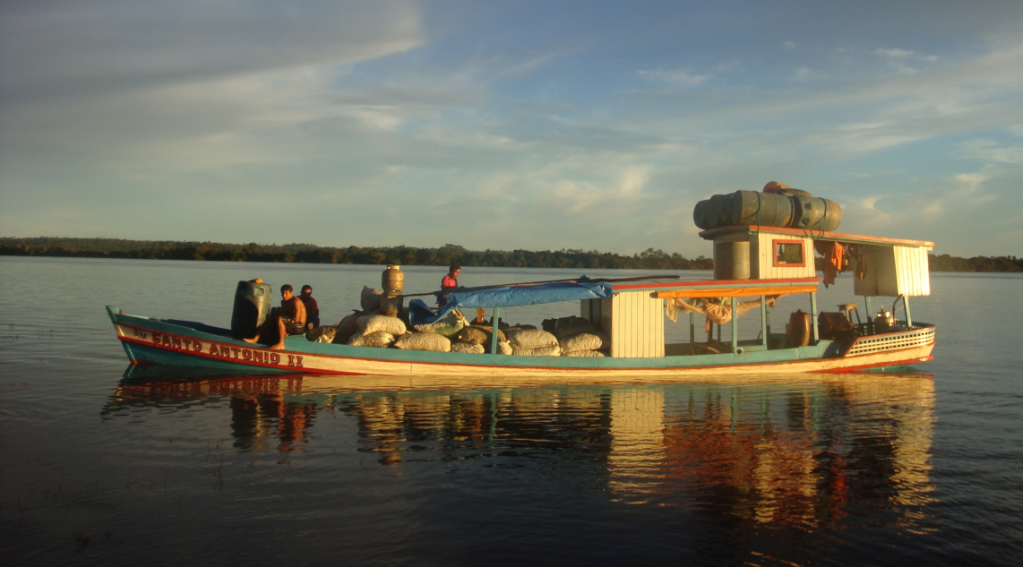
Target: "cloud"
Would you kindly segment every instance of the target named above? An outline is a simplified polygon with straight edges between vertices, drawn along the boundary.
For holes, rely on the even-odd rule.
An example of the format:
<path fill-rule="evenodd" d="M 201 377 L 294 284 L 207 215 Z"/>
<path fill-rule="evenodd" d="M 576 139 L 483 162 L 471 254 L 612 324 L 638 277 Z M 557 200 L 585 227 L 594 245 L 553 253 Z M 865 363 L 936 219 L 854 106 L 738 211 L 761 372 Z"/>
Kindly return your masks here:
<path fill-rule="evenodd" d="M 671 70 L 667 71 L 659 70 L 642 70 L 638 71 L 638 75 L 649 80 L 665 83 L 672 86 L 691 87 L 695 87 L 701 85 L 707 80 L 707 76 L 694 74 L 687 70 Z"/>
<path fill-rule="evenodd" d="M 895 48 L 893 49 L 880 49 L 875 50 L 875 53 L 890 58 L 906 58 L 915 55 L 913 51 Z"/>

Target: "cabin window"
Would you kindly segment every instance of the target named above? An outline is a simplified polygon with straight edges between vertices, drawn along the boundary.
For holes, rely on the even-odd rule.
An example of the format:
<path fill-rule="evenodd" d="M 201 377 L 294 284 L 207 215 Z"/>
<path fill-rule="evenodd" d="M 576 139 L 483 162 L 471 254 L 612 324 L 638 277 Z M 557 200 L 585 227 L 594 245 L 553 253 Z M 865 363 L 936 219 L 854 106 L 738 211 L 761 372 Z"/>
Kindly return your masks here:
<path fill-rule="evenodd" d="M 802 267 L 806 266 L 804 246 L 803 241 L 797 240 L 773 240 L 772 245 L 773 249 L 774 267 Z"/>

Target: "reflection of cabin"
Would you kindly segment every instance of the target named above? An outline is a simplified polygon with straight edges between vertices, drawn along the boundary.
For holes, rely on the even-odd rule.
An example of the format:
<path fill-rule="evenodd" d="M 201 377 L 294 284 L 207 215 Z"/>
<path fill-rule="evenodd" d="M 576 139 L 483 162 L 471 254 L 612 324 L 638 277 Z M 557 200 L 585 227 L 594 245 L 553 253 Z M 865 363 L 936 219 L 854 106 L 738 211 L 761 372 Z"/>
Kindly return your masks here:
<path fill-rule="evenodd" d="M 906 327 L 913 327 L 907 297 L 930 295 L 928 255 L 934 243 L 928 242 L 786 228 L 747 226 L 731 226 L 703 231 L 700 236 L 714 243 L 714 279 L 710 281 L 662 284 L 615 285 L 614 297 L 582 301 L 581 315 L 590 320 L 610 337 L 612 358 L 645 358 L 665 356 L 664 298 L 732 297 L 753 300 L 767 296 L 791 293 L 809 293 L 812 322 L 812 345 L 818 342 L 816 287 L 818 283 L 814 250 L 815 243 L 838 243 L 844 252 L 854 252 L 845 271 L 854 270 L 854 294 L 864 297 L 868 326 L 871 315 L 870 298 L 880 296 L 902 299 Z M 762 343 L 741 345 L 746 350 L 767 350 L 770 328 L 768 307 L 761 309 Z M 736 351 L 740 345 L 733 325 L 732 350 Z M 691 318 L 690 342 L 695 341 Z M 783 342 L 784 336 L 774 335 Z"/>

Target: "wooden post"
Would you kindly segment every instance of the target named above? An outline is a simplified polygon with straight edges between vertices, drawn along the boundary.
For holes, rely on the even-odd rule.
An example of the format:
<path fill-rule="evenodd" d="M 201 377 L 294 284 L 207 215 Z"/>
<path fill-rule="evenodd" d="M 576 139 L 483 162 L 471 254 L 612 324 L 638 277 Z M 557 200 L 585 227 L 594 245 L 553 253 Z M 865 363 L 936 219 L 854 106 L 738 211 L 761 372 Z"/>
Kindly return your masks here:
<path fill-rule="evenodd" d="M 499 324 L 499 308 L 495 307 L 493 311 L 492 326 L 492 331 L 491 354 L 497 354 L 498 352 L 499 332 L 498 334 Z"/>
<path fill-rule="evenodd" d="M 812 327 L 812 334 L 813 344 L 818 344 L 819 338 L 817 304 L 816 292 L 811 292 L 811 305 Z"/>
<path fill-rule="evenodd" d="M 736 353 L 738 345 L 737 311 L 737 300 L 734 296 L 730 298 L 732 314 L 731 323 L 731 335 L 732 333 L 731 341 L 733 354 Z"/>
<path fill-rule="evenodd" d="M 761 322 L 762 344 L 765 348 L 768 346 L 768 332 L 766 296 L 761 296 Z"/>
<path fill-rule="evenodd" d="M 868 334 L 874 334 L 873 316 L 871 310 L 870 300 L 870 296 L 864 296 L 866 315 L 868 320 L 867 323 L 867 330 Z"/>
<path fill-rule="evenodd" d="M 690 344 L 695 343 L 695 312 L 689 311 L 690 327 Z M 692 347 L 690 347 L 690 352 L 692 352 Z"/>

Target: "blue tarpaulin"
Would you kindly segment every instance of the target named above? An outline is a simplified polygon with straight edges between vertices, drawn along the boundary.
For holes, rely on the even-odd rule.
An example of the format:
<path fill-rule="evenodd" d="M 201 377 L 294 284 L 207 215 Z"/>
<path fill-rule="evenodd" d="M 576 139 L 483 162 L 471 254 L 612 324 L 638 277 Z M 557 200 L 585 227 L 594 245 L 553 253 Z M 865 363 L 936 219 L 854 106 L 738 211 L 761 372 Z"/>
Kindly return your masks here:
<path fill-rule="evenodd" d="M 442 317 L 454 309 L 473 308 L 498 308 L 552 303 L 565 301 L 604 298 L 612 296 L 612 285 L 605 283 L 555 283 L 517 287 L 504 287 L 473 291 L 452 291 L 447 294 L 447 302 L 435 316 L 422 300 L 410 301 L 410 317 L 414 325 L 432 322 Z"/>

